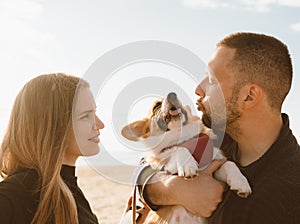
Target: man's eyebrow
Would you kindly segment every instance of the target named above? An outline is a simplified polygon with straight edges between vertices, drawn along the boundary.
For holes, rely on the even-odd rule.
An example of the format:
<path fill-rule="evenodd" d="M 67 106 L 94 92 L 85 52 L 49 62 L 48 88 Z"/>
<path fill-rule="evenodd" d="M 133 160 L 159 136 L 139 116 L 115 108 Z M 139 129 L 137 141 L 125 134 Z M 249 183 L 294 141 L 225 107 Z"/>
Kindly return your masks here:
<path fill-rule="evenodd" d="M 205 72 L 207 76 L 215 77 L 214 73 L 212 72 L 210 68 L 208 68 Z"/>

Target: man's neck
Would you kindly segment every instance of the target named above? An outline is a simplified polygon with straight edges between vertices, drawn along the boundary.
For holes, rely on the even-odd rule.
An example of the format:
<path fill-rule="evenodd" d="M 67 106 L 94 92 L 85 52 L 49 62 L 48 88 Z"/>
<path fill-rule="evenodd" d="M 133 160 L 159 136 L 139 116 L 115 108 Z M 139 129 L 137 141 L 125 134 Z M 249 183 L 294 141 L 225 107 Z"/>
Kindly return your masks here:
<path fill-rule="evenodd" d="M 237 141 L 239 150 L 238 149 L 239 157 L 239 161 L 242 166 L 246 166 L 252 163 L 257 160 L 264 155 L 276 140 L 280 132 L 282 125 L 282 120 L 281 115 L 277 116 L 262 116 L 259 118 L 251 119 L 247 118 L 242 121 L 243 123 L 241 127 L 241 134 L 236 141 Z"/>

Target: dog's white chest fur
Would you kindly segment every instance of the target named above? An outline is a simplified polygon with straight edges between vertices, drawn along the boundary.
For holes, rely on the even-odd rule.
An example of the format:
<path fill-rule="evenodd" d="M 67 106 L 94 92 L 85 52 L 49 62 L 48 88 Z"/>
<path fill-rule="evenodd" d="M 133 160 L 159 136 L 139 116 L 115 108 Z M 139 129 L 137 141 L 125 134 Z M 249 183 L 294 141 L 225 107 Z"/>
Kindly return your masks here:
<path fill-rule="evenodd" d="M 202 122 L 198 119 L 184 126 L 180 129 L 177 129 L 166 132 L 164 135 L 156 136 L 152 136 L 146 139 L 139 140 L 147 147 L 152 149 L 145 155 L 145 160 L 155 169 L 161 169 L 163 166 L 166 171 L 172 174 L 178 173 L 179 176 L 194 176 L 198 170 L 198 164 L 195 160 L 190 152 L 184 147 L 176 146 L 196 136 L 201 132 L 202 128 Z"/>

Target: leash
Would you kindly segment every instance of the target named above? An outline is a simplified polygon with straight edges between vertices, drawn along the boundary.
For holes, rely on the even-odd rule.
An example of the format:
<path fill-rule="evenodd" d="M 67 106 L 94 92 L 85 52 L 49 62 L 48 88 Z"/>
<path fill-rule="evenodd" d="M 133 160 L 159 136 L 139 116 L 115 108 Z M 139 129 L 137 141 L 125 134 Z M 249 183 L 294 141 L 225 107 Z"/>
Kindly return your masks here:
<path fill-rule="evenodd" d="M 133 191 L 132 207 L 132 224 L 136 224 L 136 190 L 137 186 L 135 183 Z"/>

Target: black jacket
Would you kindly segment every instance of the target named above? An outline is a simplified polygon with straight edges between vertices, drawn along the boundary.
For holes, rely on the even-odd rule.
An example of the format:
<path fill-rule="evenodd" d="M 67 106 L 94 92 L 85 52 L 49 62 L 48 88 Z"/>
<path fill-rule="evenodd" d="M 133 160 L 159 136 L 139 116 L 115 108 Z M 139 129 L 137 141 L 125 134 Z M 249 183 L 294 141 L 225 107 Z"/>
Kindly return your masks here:
<path fill-rule="evenodd" d="M 37 172 L 33 169 L 21 169 L 8 177 L 0 183 L 0 224 L 30 224 L 37 209 L 39 198 L 39 192 L 35 190 L 38 189 L 39 178 Z M 75 167 L 63 165 L 61 171 L 61 176 L 71 191 L 75 199 L 77 207 L 79 222 L 81 224 L 97 224 L 98 222 L 97 217 L 93 213 L 87 200 L 77 184 L 77 178 L 75 175 Z"/>
<path fill-rule="evenodd" d="M 222 201 L 210 219 L 209 223 L 212 224 L 294 224 L 300 224 L 300 147 L 292 133 L 289 127 L 289 120 L 287 115 L 283 114 L 283 126 L 278 138 L 264 155 L 260 159 L 245 167 L 238 167 L 248 180 L 252 189 L 252 194 L 246 199 L 238 197 L 234 192 L 230 191 L 225 192 Z"/>

